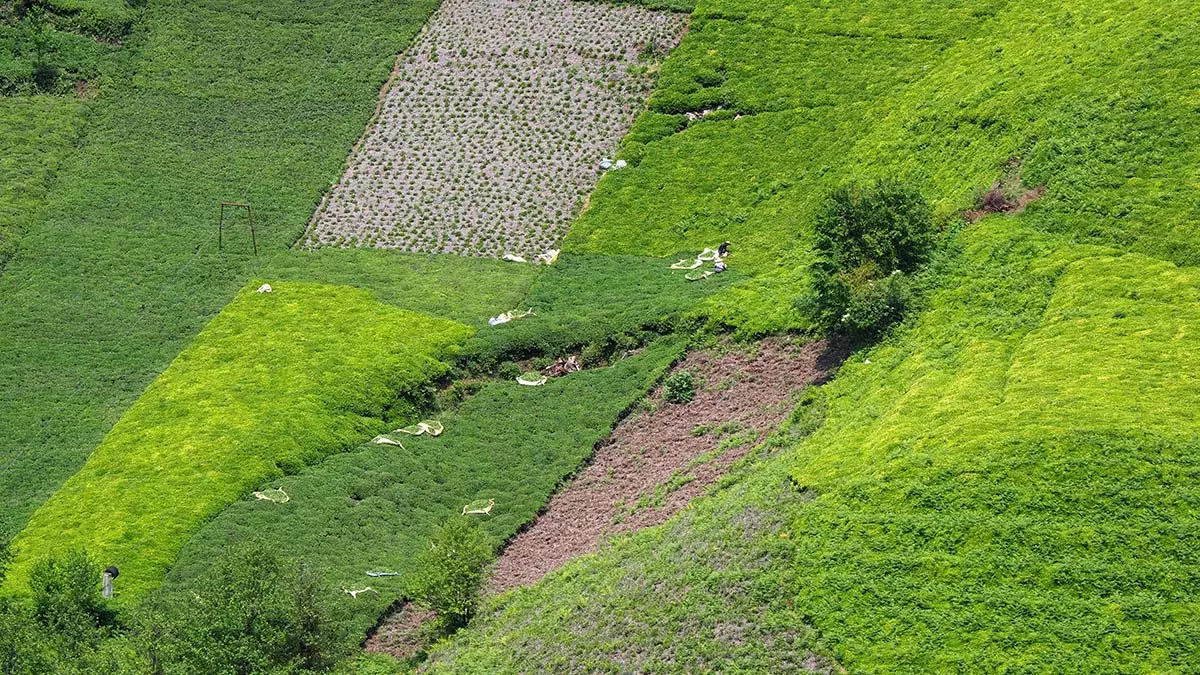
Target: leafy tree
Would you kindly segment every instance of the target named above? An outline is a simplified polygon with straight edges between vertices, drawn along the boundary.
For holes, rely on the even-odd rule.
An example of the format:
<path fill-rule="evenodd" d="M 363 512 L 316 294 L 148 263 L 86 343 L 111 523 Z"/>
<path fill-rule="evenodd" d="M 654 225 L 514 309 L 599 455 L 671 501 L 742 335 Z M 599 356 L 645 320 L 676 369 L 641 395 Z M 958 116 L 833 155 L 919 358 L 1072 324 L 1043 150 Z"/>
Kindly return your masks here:
<path fill-rule="evenodd" d="M 444 629 L 453 630 L 466 624 L 475 612 L 485 578 L 484 569 L 492 555 L 492 548 L 483 533 L 468 518 L 456 516 L 445 522 L 434 534 L 427 549 L 421 553 L 416 562 L 416 570 L 409 578 L 409 594 L 436 612 Z"/>
<path fill-rule="evenodd" d="M 65 640 L 71 649 L 86 644 L 97 645 L 106 632 L 104 628 L 113 625 L 115 616 L 102 597 L 100 588 L 102 571 L 100 564 L 92 560 L 84 550 L 74 550 L 61 555 L 42 558 L 35 563 L 30 576 L 30 585 L 33 601 L 34 619 L 52 634 Z"/>
<path fill-rule="evenodd" d="M 812 267 L 811 293 L 800 302 L 801 307 L 822 329 L 843 333 L 859 339 L 873 338 L 900 320 L 912 301 L 912 274 L 928 261 L 936 247 L 937 235 L 930 208 L 916 189 L 893 181 L 879 181 L 868 187 L 846 186 L 832 192 L 819 212 L 815 224 L 815 241 L 818 257 Z"/>
<path fill-rule="evenodd" d="M 299 669 L 320 670 L 330 667 L 346 641 L 345 624 L 333 601 L 334 593 L 323 584 L 319 572 L 305 563 L 285 560 L 264 545 L 252 544 L 227 555 L 186 591 L 152 597 L 134 621 L 132 640 L 151 672 L 229 672 L 244 673 Z"/>
<path fill-rule="evenodd" d="M 53 27 L 50 23 L 47 11 L 41 0 L 29 0 L 22 5 L 20 10 L 22 15 L 24 25 L 34 52 L 33 73 L 33 79 L 36 86 L 43 90 L 50 89 L 57 82 L 59 75 L 59 68 L 48 61 L 51 50 Z"/>

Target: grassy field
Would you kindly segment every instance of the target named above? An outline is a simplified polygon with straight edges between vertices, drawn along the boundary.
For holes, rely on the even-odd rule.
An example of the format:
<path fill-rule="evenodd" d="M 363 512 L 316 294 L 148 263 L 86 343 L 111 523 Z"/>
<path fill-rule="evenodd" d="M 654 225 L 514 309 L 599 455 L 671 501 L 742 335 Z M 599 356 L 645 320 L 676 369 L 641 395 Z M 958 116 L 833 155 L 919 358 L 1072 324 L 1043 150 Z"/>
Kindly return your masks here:
<path fill-rule="evenodd" d="M 613 366 L 574 373 L 534 388 L 510 382 L 492 382 L 442 420 L 446 430 L 440 437 L 398 435 L 405 448 L 370 443 L 295 475 L 270 482 L 271 487 L 282 486 L 292 499 L 284 505 L 248 499 L 236 503 L 198 532 L 188 543 L 163 590 L 170 592 L 184 588 L 227 550 L 241 541 L 259 539 L 280 553 L 319 564 L 334 585 L 355 590 L 369 585 L 380 593 L 347 597 L 360 636 L 402 592 L 398 577 L 370 578 L 365 570 L 410 571 L 412 559 L 440 522 L 461 512 L 464 503 L 496 499 L 490 516 L 476 516 L 497 546 L 535 515 L 560 482 L 574 471 L 612 427 L 619 415 L 637 400 L 681 353 L 684 343 L 675 339 L 654 344 L 641 354 L 616 362 Z"/>
<path fill-rule="evenodd" d="M 749 6 L 735 2 L 701 3 L 689 39 L 704 39 L 718 21 L 741 23 L 747 37 L 776 30 L 894 43 L 915 40 L 942 44 L 916 78 L 863 100 L 847 93 L 833 112 L 814 106 L 808 120 L 830 113 L 828 130 L 846 130 L 834 159 L 819 145 L 798 154 L 789 174 L 805 188 L 776 197 L 803 228 L 817 185 L 900 175 L 918 183 L 955 234 L 936 267 L 937 288 L 921 314 L 883 344 L 853 359 L 824 391 L 824 424 L 813 436 L 785 432 L 739 480 L 678 519 L 570 566 L 535 587 L 496 598 L 478 621 L 435 656 L 434 670 L 483 672 L 507 669 L 708 669 L 731 663 L 749 671 L 781 671 L 836 661 L 852 672 L 1025 671 L 1082 672 L 1187 672 L 1200 642 L 1195 515 L 1199 510 L 1195 363 L 1197 240 L 1189 225 L 1195 216 L 1195 79 L 1185 65 L 1200 53 L 1195 15 L 1172 3 L 1037 3 L 1013 2 Z M 663 185 L 702 185 L 702 163 L 738 159 L 721 153 L 738 125 L 785 115 L 761 112 L 735 121 L 703 121 L 640 147 L 642 179 L 625 185 L 606 177 L 574 244 L 588 250 L 622 251 L 624 246 L 679 248 L 682 234 L 663 227 L 634 228 L 604 205 L 634 204 Z M 1008 170 L 1047 193 L 1019 217 L 994 216 L 958 231 L 949 219 Z M 785 107 L 795 91 L 839 86 L 818 77 L 764 102 Z M 723 82 L 736 82 L 736 59 L 717 49 L 684 53 L 727 59 Z M 679 190 L 674 207 L 705 204 L 710 192 Z M 706 144 L 687 139 L 712 124 L 729 127 Z M 698 231 L 697 243 L 724 236 L 729 227 Z M 795 428 L 818 426 L 800 409 Z"/>
<path fill-rule="evenodd" d="M 0 184 L 3 188 L 0 192 L 0 275 L 16 250 L 21 236 L 44 199 L 56 168 L 72 150 L 84 123 L 87 102 L 50 96 L 0 98 Z"/>
<path fill-rule="evenodd" d="M 226 506 L 265 481 L 298 471 L 304 466 L 389 428 L 384 418 L 413 414 L 430 382 L 449 368 L 440 359 L 473 331 L 468 326 L 387 306 L 360 289 L 298 283 L 279 283 L 269 295 L 247 286 L 197 337 L 150 386 L 61 490 L 39 508 L 13 544 L 19 554 L 8 583 L 19 590 L 31 565 L 38 557 L 77 548 L 122 569 L 122 602 L 134 601 L 154 587 L 192 533 Z"/>
<path fill-rule="evenodd" d="M 1127 245 L 1189 265 L 1198 259 L 1188 233 L 1146 219 L 1171 203 L 1170 223 L 1186 220 L 1199 207 L 1187 184 L 1169 180 L 1194 155 L 1196 126 L 1186 124 L 1191 97 L 1180 76 L 1195 53 L 1188 36 L 1198 27 L 1196 17 L 1175 4 L 1122 2 L 1094 11 L 1068 6 L 1007 2 L 846 2 L 836 7 L 715 0 L 698 4 L 688 36 L 664 66 L 658 88 L 625 144 L 623 155 L 637 166 L 606 176 L 565 243 L 565 250 L 660 255 L 730 239 L 734 244 L 733 266 L 754 276 L 735 287 L 731 300 L 709 305 L 715 315 L 749 333 L 805 324 L 790 308 L 808 261 L 807 230 L 820 196 L 837 183 L 895 176 L 920 184 L 944 219 L 971 205 L 1014 157 L 1025 161 L 1023 173 L 1030 184 L 1048 184 L 1063 216 L 1045 227 L 1069 230 L 1078 237 Z M 1123 202 L 1102 201 L 1097 195 L 1123 183 Z M 711 113 L 690 121 L 684 113 Z"/>
<path fill-rule="evenodd" d="M 9 536 L 75 470 L 133 401 L 255 272 L 244 225 L 232 219 L 227 255 L 215 256 L 217 205 L 222 199 L 253 202 L 260 245 L 266 252 L 281 251 L 301 233 L 324 188 L 337 177 L 350 147 L 365 125 L 396 52 L 411 39 L 435 3 L 346 2 L 331 6 L 278 1 L 244 3 L 213 0 L 150 2 L 138 27 L 124 44 L 120 67 L 90 105 L 84 141 L 56 169 L 53 185 L 0 279 L 0 387 L 0 536 Z"/>
<path fill-rule="evenodd" d="M 898 337 L 854 360 L 825 390 L 827 417 L 821 430 L 802 443 L 783 435 L 775 444 L 787 448 L 684 518 L 570 566 L 538 586 L 497 598 L 483 617 L 435 661 L 447 670 L 482 672 L 507 668 L 709 668 L 732 661 L 750 670 L 794 668 L 811 651 L 861 672 L 928 672 L 951 668 L 1123 672 L 1144 667 L 1161 672 L 1182 671 L 1193 655 L 1200 608 L 1191 590 L 1200 580 L 1190 542 L 1200 533 L 1193 517 L 1199 505 L 1200 448 L 1196 447 L 1195 335 L 1200 316 L 1191 310 L 1200 271 L 1132 254 L 1081 246 L 997 220 L 965 233 L 963 256 L 921 319 Z"/>

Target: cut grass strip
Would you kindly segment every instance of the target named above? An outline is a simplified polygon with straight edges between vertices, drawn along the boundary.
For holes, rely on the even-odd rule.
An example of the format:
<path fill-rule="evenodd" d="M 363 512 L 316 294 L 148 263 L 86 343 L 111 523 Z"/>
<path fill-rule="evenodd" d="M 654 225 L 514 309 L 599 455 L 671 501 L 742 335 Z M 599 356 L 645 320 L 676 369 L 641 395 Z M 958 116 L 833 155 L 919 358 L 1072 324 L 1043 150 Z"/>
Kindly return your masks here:
<path fill-rule="evenodd" d="M 461 406 L 454 415 L 442 418 L 446 430 L 439 436 L 403 437 L 404 448 L 366 444 L 354 452 L 339 455 L 303 472 L 271 483 L 271 487 L 282 486 L 291 499 L 283 505 L 248 499 L 237 502 L 201 530 L 185 547 L 163 591 L 177 590 L 202 573 L 230 544 L 257 537 L 279 552 L 320 564 L 336 585 L 357 589 L 369 582 L 380 594 L 347 599 L 361 631 L 371 626 L 386 607 L 401 594 L 401 578 L 367 578 L 365 570 L 409 571 L 413 558 L 440 521 L 460 515 L 465 503 L 496 501 L 488 516 L 476 516 L 497 545 L 533 517 L 566 476 L 571 474 L 609 432 L 622 412 L 640 398 L 682 352 L 683 342 L 673 338 L 605 368 L 582 371 L 551 380 L 543 387 L 524 387 L 512 382 L 491 383 Z"/>
<path fill-rule="evenodd" d="M 31 564 L 41 556 L 81 547 L 96 559 L 121 568 L 121 599 L 130 602 L 153 588 L 194 530 L 224 507 L 270 478 L 294 472 L 327 454 L 340 451 L 385 428 L 384 415 L 388 407 L 448 369 L 437 357 L 472 332 L 467 326 L 390 307 L 360 289 L 282 282 L 267 294 L 246 287 L 145 392 L 72 478 L 38 511 L 14 542 L 19 556 L 9 578 L 9 588 L 21 591 Z"/>

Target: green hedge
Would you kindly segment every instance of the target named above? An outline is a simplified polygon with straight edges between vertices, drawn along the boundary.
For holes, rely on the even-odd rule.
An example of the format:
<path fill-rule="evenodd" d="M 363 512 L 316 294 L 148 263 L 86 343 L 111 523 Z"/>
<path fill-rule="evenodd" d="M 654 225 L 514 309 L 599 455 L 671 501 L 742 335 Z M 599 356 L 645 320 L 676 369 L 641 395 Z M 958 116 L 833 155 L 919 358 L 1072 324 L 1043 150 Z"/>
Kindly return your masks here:
<path fill-rule="evenodd" d="M 130 603 L 154 588 L 185 542 L 199 526 L 267 479 L 299 471 L 303 466 L 351 446 L 386 428 L 385 415 L 391 406 L 410 411 L 431 381 L 449 368 L 437 359 L 472 332 L 469 327 L 384 305 L 364 290 L 299 283 L 278 283 L 270 293 L 256 293 L 254 284 L 243 290 L 144 393 L 78 471 L 35 514 L 13 543 L 19 555 L 9 577 L 9 588 L 21 591 L 30 567 L 39 557 L 81 547 L 97 559 L 121 568 L 121 601 Z"/>

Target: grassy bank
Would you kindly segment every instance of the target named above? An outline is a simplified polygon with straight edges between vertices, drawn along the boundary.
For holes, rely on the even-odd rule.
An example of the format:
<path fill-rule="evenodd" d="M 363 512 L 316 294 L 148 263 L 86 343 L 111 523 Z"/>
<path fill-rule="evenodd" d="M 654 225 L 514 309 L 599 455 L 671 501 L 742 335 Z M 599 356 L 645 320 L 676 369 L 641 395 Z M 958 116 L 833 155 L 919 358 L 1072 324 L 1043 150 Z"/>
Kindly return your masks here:
<path fill-rule="evenodd" d="M 361 635 L 403 591 L 400 578 L 365 576 L 367 570 L 411 572 L 414 558 L 439 523 L 460 513 L 465 503 L 496 501 L 488 516 L 476 516 L 495 545 L 504 540 L 535 515 L 562 479 L 574 471 L 612 427 L 620 413 L 637 401 L 679 354 L 684 344 L 676 340 L 650 346 L 644 353 L 616 362 L 610 367 L 584 371 L 553 379 L 541 387 L 526 387 L 513 382 L 491 382 L 442 421 L 446 430 L 440 437 L 396 435 L 405 447 L 369 443 L 298 474 L 271 482 L 272 487 L 282 486 L 292 499 L 284 505 L 246 499 L 235 504 L 203 528 L 189 541 L 163 590 L 180 593 L 230 547 L 248 540 L 265 541 L 273 550 L 320 565 L 334 585 L 353 590 L 369 586 L 379 592 L 344 598 Z"/>

